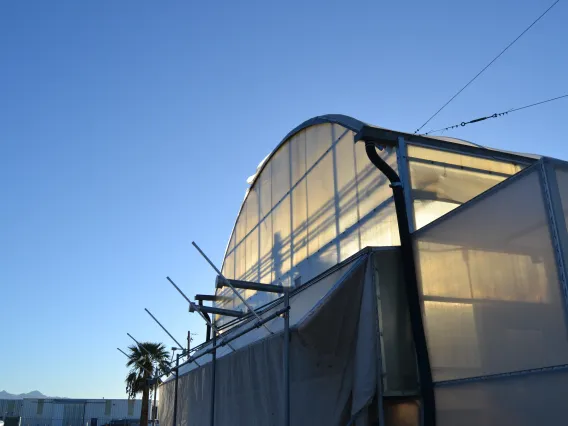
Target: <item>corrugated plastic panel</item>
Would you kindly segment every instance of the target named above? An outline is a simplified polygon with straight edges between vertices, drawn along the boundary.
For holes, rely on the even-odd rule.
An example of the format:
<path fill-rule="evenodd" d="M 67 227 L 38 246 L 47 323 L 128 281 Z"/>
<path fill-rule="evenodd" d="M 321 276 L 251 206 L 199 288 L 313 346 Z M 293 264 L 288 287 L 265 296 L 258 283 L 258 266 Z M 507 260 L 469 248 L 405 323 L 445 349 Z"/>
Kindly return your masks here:
<path fill-rule="evenodd" d="M 540 184 L 538 169 L 532 169 L 530 173 L 520 176 L 416 234 L 416 255 L 420 285 L 422 293 L 425 327 L 434 380 L 444 381 L 560 365 L 568 363 L 568 343 L 564 307 Z"/>

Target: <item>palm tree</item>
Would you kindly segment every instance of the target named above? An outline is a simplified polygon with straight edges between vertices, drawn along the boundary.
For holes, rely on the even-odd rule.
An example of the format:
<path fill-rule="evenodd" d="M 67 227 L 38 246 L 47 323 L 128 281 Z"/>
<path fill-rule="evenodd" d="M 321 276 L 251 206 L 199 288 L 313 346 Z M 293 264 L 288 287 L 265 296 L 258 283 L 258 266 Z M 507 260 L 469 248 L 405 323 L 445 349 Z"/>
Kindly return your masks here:
<path fill-rule="evenodd" d="M 140 426 L 148 426 L 148 407 L 150 394 L 150 390 L 146 380 L 156 375 L 156 373 L 164 373 L 169 371 L 168 364 L 169 355 L 164 345 L 160 343 L 143 342 L 138 345 L 129 346 L 128 359 L 126 365 L 130 370 L 125 381 L 126 383 L 126 391 L 129 398 L 135 398 L 137 394 L 142 393 L 142 409 L 140 419 Z"/>

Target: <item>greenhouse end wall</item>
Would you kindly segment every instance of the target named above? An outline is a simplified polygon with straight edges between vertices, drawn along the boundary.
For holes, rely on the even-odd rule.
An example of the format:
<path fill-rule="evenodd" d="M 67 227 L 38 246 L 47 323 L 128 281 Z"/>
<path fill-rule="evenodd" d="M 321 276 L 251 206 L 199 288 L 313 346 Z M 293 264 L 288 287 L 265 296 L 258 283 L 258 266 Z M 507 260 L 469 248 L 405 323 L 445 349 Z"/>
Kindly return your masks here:
<path fill-rule="evenodd" d="M 264 165 L 250 188 L 235 225 L 225 257 L 222 272 L 228 278 L 269 284 L 278 283 L 288 287 L 301 285 L 368 246 L 393 246 L 399 244 L 396 216 L 391 190 L 385 177 L 367 159 L 364 144 L 354 144 L 354 132 L 340 125 L 331 123 L 311 126 L 295 134 L 285 141 Z M 246 289 L 242 294 L 254 308 L 271 302 L 271 295 Z M 231 309 L 243 308 L 229 289 L 217 292 L 221 299 L 219 307 Z M 396 150 L 385 150 L 380 154 L 394 169 L 398 169 Z M 223 323 L 224 318 L 218 318 L 219 323 Z"/>
<path fill-rule="evenodd" d="M 503 425 L 564 424 L 568 414 L 568 407 L 558 400 L 568 389 L 568 332 L 566 324 L 565 269 L 564 254 L 568 248 L 562 245 L 568 240 L 562 201 L 568 200 L 568 174 L 563 164 L 542 160 L 413 234 L 426 336 L 435 388 L 438 425 Z"/>

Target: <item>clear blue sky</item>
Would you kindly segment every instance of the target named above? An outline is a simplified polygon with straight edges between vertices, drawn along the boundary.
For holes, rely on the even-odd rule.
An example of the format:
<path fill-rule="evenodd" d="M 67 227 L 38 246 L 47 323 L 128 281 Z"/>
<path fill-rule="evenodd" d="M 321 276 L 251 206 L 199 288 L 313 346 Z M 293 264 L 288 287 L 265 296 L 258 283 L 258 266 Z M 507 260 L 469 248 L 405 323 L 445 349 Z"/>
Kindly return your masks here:
<path fill-rule="evenodd" d="M 553 0 L 456 2 L 452 1 L 259 1 L 56 1 L 3 1 L 0 6 L 0 302 L 2 330 L 0 337 L 0 387 L 17 394 L 37 388 L 48 395 L 75 397 L 124 397 L 124 358 L 115 348 L 128 346 L 127 330 L 140 340 L 161 340 L 172 344 L 142 309 L 147 306 L 182 341 L 189 328 L 204 337 L 204 327 L 164 278 L 169 275 L 191 294 L 212 292 L 214 274 L 189 244 L 195 239 L 219 265 L 246 186 L 246 179 L 288 131 L 307 118 L 324 113 L 343 113 L 388 128 L 412 131 L 551 4 Z M 431 123 L 437 128 L 567 93 L 568 3 L 562 2 Z M 567 159 L 566 134 L 568 99 L 455 131 L 450 135 L 509 150 L 536 152 Z"/>

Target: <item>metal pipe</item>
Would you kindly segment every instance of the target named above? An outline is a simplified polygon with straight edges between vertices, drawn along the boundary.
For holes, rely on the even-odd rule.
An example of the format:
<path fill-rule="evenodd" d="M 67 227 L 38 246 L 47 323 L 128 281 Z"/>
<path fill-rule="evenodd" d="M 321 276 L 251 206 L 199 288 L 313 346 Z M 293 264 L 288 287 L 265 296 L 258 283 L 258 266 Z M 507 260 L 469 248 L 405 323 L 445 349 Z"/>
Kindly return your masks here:
<path fill-rule="evenodd" d="M 231 310 L 213 307 L 199 305 L 199 310 L 204 313 L 216 314 L 218 315 L 234 317 L 241 318 L 247 314 L 241 311 Z M 196 310 L 190 305 L 190 312 L 194 312 Z"/>
<path fill-rule="evenodd" d="M 282 294 L 286 291 L 285 287 L 276 285 L 268 284 L 263 284 L 245 281 L 239 280 L 228 279 L 222 280 L 221 276 L 217 276 L 216 281 L 216 288 L 221 288 L 225 286 L 225 280 L 229 282 L 233 287 L 241 289 L 253 290 L 265 292 L 269 292 Z"/>
<path fill-rule="evenodd" d="M 377 153 L 375 142 L 371 140 L 365 140 L 365 147 L 368 158 L 390 181 L 394 200 L 401 246 L 404 281 L 405 279 L 411 326 L 415 347 L 424 407 L 424 426 L 432 426 L 436 425 L 435 399 L 432 376 L 422 316 L 412 240 L 410 232 L 402 182 L 397 174 Z M 362 139 L 356 136 L 355 141 Z"/>
<path fill-rule="evenodd" d="M 206 326 L 206 342 L 209 342 L 213 333 L 211 331 L 211 327 L 208 323 Z M 200 307 L 204 306 L 203 305 L 203 299 L 199 299 L 198 302 Z M 207 313 L 207 316 L 210 321 L 210 318 Z"/>
<path fill-rule="evenodd" d="M 283 355 L 284 361 L 284 395 L 284 426 L 290 426 L 290 327 L 289 323 L 290 317 L 290 298 L 288 290 L 284 292 L 284 303 L 285 307 L 284 318 L 284 351 Z"/>
<path fill-rule="evenodd" d="M 180 354 L 176 354 L 176 372 L 175 381 L 174 402 L 173 422 L 173 426 L 177 426 L 177 414 L 178 396 L 178 392 L 179 370 L 179 362 Z"/>
<path fill-rule="evenodd" d="M 223 280 L 232 290 L 247 308 L 257 319 L 260 323 L 261 318 L 258 314 L 246 300 L 242 296 L 223 275 L 221 272 L 212 262 L 199 247 L 193 240 L 192 244 L 204 258 Z M 271 334 L 274 333 L 263 323 L 263 327 Z"/>
<path fill-rule="evenodd" d="M 175 283 L 168 277 L 166 277 L 169 282 L 171 283 L 193 308 L 194 310 L 198 312 L 208 325 L 210 325 L 213 330 L 216 334 L 220 336 L 221 335 L 217 328 L 211 320 L 207 318 L 204 314 L 195 303 L 191 301 Z M 227 345 L 234 351 L 235 350 L 231 345 Z"/>
<path fill-rule="evenodd" d="M 216 350 L 215 346 L 216 342 L 216 337 L 217 336 L 213 335 L 212 342 L 213 343 L 212 360 L 211 369 L 212 367 L 211 388 L 211 394 L 210 417 L 210 426 L 214 426 L 215 408 L 215 404 L 216 382 Z"/>
<path fill-rule="evenodd" d="M 136 343 L 138 347 L 142 349 L 151 357 L 152 357 L 152 354 L 142 345 L 131 335 L 127 332 L 126 334 Z"/>
<path fill-rule="evenodd" d="M 178 347 L 183 348 L 183 347 L 173 336 L 156 318 L 146 307 L 145 310 L 152 318 L 168 335 L 178 346 Z"/>

